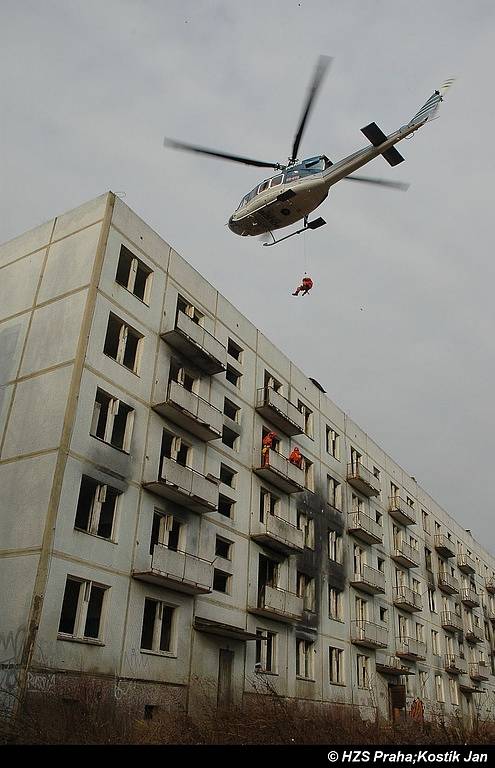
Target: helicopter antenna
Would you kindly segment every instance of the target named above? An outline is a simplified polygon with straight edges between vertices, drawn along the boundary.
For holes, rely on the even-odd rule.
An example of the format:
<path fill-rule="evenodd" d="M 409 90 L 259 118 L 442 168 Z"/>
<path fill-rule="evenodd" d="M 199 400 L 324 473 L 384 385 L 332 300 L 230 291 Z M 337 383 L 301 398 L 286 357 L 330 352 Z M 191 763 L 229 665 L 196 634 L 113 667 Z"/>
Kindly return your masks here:
<path fill-rule="evenodd" d="M 300 143 L 309 117 L 319 89 L 330 64 L 332 60 L 330 56 L 320 55 L 317 64 L 310 87 L 309 86 L 308 95 L 294 140 L 291 156 L 289 159 L 289 165 L 294 164 L 296 161 Z"/>

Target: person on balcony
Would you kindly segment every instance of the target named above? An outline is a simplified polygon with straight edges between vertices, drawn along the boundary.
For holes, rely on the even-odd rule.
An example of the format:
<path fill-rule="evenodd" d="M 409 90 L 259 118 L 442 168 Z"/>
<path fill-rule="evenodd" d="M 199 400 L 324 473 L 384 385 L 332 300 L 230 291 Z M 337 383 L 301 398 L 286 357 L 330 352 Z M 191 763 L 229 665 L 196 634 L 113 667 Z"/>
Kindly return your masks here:
<path fill-rule="evenodd" d="M 303 469 L 302 468 L 303 457 L 298 447 L 296 445 L 291 452 L 288 459 L 290 463 L 296 465 L 299 469 Z"/>
<path fill-rule="evenodd" d="M 278 437 L 276 432 L 270 431 L 265 436 L 262 441 L 262 466 L 269 466 L 269 453 L 270 449 L 274 448 L 274 442 Z"/>

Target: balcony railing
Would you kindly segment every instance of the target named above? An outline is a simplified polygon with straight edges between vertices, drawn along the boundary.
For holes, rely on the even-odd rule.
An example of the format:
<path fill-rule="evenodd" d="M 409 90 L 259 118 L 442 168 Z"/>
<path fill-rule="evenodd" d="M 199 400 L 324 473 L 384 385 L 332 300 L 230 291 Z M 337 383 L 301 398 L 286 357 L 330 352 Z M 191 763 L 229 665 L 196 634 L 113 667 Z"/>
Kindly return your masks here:
<path fill-rule="evenodd" d="M 304 598 L 296 594 L 280 588 L 266 585 L 260 593 L 257 607 L 250 609 L 251 612 L 263 614 L 287 623 L 291 623 L 299 620 L 303 617 L 304 603 Z"/>
<path fill-rule="evenodd" d="M 179 310 L 176 315 L 176 319 L 174 329 L 160 335 L 171 346 L 176 349 L 189 359 L 192 363 L 209 374 L 215 374 L 226 370 L 226 361 L 227 349 L 214 336 L 183 312 Z"/>
<path fill-rule="evenodd" d="M 388 632 L 387 628 L 373 623 L 366 620 L 357 620 L 351 622 L 351 641 L 352 643 L 370 648 L 385 648 L 388 644 Z"/>
<path fill-rule="evenodd" d="M 393 601 L 396 606 L 410 612 L 422 611 L 422 598 L 419 593 L 406 586 L 399 586 L 394 589 Z"/>
<path fill-rule="evenodd" d="M 418 567 L 420 563 L 420 557 L 419 550 L 400 537 L 394 539 L 391 557 L 397 562 L 407 568 L 411 568 Z"/>
<path fill-rule="evenodd" d="M 434 541 L 434 545 L 438 553 L 442 556 L 448 558 L 455 556 L 455 547 L 452 541 L 450 541 L 446 535 L 442 534 L 435 534 Z"/>
<path fill-rule="evenodd" d="M 489 679 L 489 675 L 487 667 L 483 664 L 479 662 L 469 662 L 469 675 L 473 680 L 480 681 L 484 681 Z"/>
<path fill-rule="evenodd" d="M 360 572 L 355 573 L 351 578 L 350 583 L 353 587 L 370 594 L 374 594 L 385 593 L 385 576 L 383 572 L 366 564 L 362 564 Z"/>
<path fill-rule="evenodd" d="M 467 642 L 472 643 L 482 643 L 484 640 L 483 629 L 482 631 L 481 627 L 472 626 L 465 629 L 465 638 Z"/>
<path fill-rule="evenodd" d="M 290 554 L 294 552 L 301 552 L 304 548 L 304 532 L 286 520 L 273 514 L 266 514 L 264 523 L 258 522 L 255 525 L 255 532 L 251 534 L 253 539 L 284 554 Z"/>
<path fill-rule="evenodd" d="M 176 551 L 162 545 L 154 545 L 149 569 L 143 572 L 134 572 L 133 576 L 138 579 L 174 590 L 191 594 L 204 594 L 212 591 L 213 577 L 213 564 L 205 559 L 184 551 Z"/>
<path fill-rule="evenodd" d="M 369 544 L 381 543 L 383 539 L 383 528 L 372 518 L 361 511 L 355 511 L 348 514 L 348 532 L 357 538 Z"/>
<path fill-rule="evenodd" d="M 364 466 L 359 462 L 352 462 L 348 464 L 347 471 L 347 480 L 350 485 L 363 494 L 369 497 L 380 495 L 380 482 L 378 478 Z"/>
<path fill-rule="evenodd" d="M 280 394 L 270 387 L 265 387 L 257 390 L 256 410 L 282 432 L 287 435 L 293 436 L 304 432 L 304 415 L 296 407 Z"/>
<path fill-rule="evenodd" d="M 170 381 L 166 401 L 155 404 L 154 409 L 159 413 L 198 437 L 202 440 L 207 441 L 220 438 L 222 434 L 223 417 L 221 411 L 196 394 L 188 390 L 182 385 L 175 381 Z"/>
<path fill-rule="evenodd" d="M 447 672 L 458 675 L 461 674 L 465 674 L 467 669 L 465 660 L 459 656 L 453 653 L 445 654 L 444 661 L 444 667 Z"/>
<path fill-rule="evenodd" d="M 424 641 L 421 641 L 411 637 L 398 637 L 396 640 L 396 655 L 401 658 L 405 658 L 412 661 L 419 659 L 426 659 L 426 645 Z"/>
<path fill-rule="evenodd" d="M 254 472 L 270 483 L 286 493 L 294 493 L 303 491 L 304 487 L 305 479 L 303 470 L 288 461 L 288 459 L 273 449 L 269 449 L 264 461 L 260 451 L 260 465 L 254 468 Z"/>
<path fill-rule="evenodd" d="M 451 574 L 446 571 L 440 570 L 438 574 L 438 587 L 443 591 L 448 594 L 454 594 L 458 593 L 460 588 L 458 579 Z"/>
<path fill-rule="evenodd" d="M 389 514 L 398 522 L 403 525 L 411 525 L 416 523 L 416 513 L 413 507 L 400 497 L 396 496 L 391 496 L 389 499 Z"/>
<path fill-rule="evenodd" d="M 377 652 L 375 662 L 377 671 L 383 674 L 396 676 L 401 675 L 406 675 L 411 673 L 411 670 L 406 666 L 402 664 L 401 659 L 393 655 L 389 655 Z"/>
<path fill-rule="evenodd" d="M 218 503 L 218 486 L 203 475 L 189 467 L 181 465 L 171 458 L 163 457 L 160 475 L 157 481 L 143 483 L 143 487 L 169 500 L 177 503 L 198 513 L 216 511 Z"/>
<path fill-rule="evenodd" d="M 486 579 L 485 584 L 486 591 L 490 593 L 491 594 L 495 594 L 495 577 L 490 577 Z"/>
<path fill-rule="evenodd" d="M 472 557 L 467 554 L 463 553 L 458 553 L 457 558 L 457 565 L 459 569 L 464 573 L 469 574 L 475 573 L 475 563 Z"/>
<path fill-rule="evenodd" d="M 453 611 L 443 611 L 441 614 L 441 627 L 447 631 L 454 631 L 463 632 L 463 627 L 462 618 Z"/>
<path fill-rule="evenodd" d="M 474 589 L 469 587 L 461 589 L 460 599 L 466 606 L 471 607 L 476 607 L 480 605 L 480 598 Z"/>

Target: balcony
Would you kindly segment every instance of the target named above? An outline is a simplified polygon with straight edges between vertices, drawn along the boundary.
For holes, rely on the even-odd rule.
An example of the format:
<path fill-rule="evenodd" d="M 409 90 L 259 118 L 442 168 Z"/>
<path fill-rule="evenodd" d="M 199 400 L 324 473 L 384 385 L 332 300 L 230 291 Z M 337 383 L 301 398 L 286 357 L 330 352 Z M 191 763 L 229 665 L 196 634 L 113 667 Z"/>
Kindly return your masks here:
<path fill-rule="evenodd" d="M 468 574 L 474 574 L 476 569 L 475 568 L 475 563 L 471 556 L 460 552 L 457 556 L 457 566 L 463 573 Z"/>
<path fill-rule="evenodd" d="M 491 594 L 495 594 L 495 577 L 490 577 L 486 579 L 485 584 L 486 591 Z"/>
<path fill-rule="evenodd" d="M 304 432 L 304 416 L 296 407 L 280 394 L 270 387 L 265 387 L 257 390 L 256 410 L 273 425 L 277 427 L 280 431 L 289 436 L 293 436 Z"/>
<path fill-rule="evenodd" d="M 369 497 L 380 495 L 380 480 L 374 476 L 372 472 L 365 467 L 359 462 L 352 462 L 348 464 L 347 471 L 347 482 L 359 492 Z"/>
<path fill-rule="evenodd" d="M 448 673 L 458 675 L 466 673 L 467 668 L 466 663 L 464 659 L 457 655 L 452 653 L 447 653 L 449 654 L 445 654 L 444 661 L 444 668 Z"/>
<path fill-rule="evenodd" d="M 265 615 L 285 623 L 293 623 L 302 619 L 304 607 L 304 598 L 296 594 L 280 588 L 266 585 L 262 590 L 258 602 L 258 606 L 254 608 L 250 608 L 250 612 L 256 614 Z"/>
<path fill-rule="evenodd" d="M 389 514 L 399 523 L 406 526 L 416 524 L 416 514 L 414 508 L 401 498 L 396 496 L 389 497 Z"/>
<path fill-rule="evenodd" d="M 463 627 L 462 618 L 452 611 L 443 611 L 441 614 L 441 625 L 444 630 L 454 632 L 463 632 Z"/>
<path fill-rule="evenodd" d="M 353 578 L 351 577 L 350 582 L 351 586 L 364 592 L 371 594 L 385 594 L 385 576 L 383 572 L 366 564 L 363 564 L 360 573 L 355 573 Z"/>
<path fill-rule="evenodd" d="M 489 675 L 488 670 L 486 666 L 480 662 L 469 662 L 469 675 L 472 680 L 479 681 L 485 681 L 489 679 Z"/>
<path fill-rule="evenodd" d="M 254 540 L 286 555 L 304 551 L 304 532 L 284 519 L 273 514 L 265 514 L 265 523 L 256 522 L 256 531 L 250 536 Z"/>
<path fill-rule="evenodd" d="M 154 404 L 154 410 L 204 441 L 214 440 L 221 437 L 223 420 L 221 411 L 213 406 L 207 401 L 187 389 L 176 381 L 170 381 L 166 401 Z"/>
<path fill-rule="evenodd" d="M 226 370 L 226 348 L 214 336 L 179 309 L 176 316 L 175 326 L 173 330 L 160 334 L 163 340 L 186 357 L 196 366 L 208 374 L 215 374 Z"/>
<path fill-rule="evenodd" d="M 407 568 L 411 568 L 418 567 L 420 563 L 420 555 L 418 549 L 412 546 L 399 537 L 394 540 L 394 544 L 391 555 L 391 558 L 398 563 Z"/>
<path fill-rule="evenodd" d="M 446 558 L 450 558 L 455 556 L 455 548 L 453 542 L 448 539 L 448 537 L 443 534 L 435 534 L 434 540 L 434 544 L 435 548 L 440 555 Z"/>
<path fill-rule="evenodd" d="M 414 674 L 408 667 L 403 665 L 400 659 L 396 656 L 377 653 L 375 663 L 376 671 L 382 674 L 396 676 Z"/>
<path fill-rule="evenodd" d="M 303 491 L 305 486 L 304 472 L 275 450 L 269 449 L 265 463 L 261 466 L 256 467 L 252 470 L 265 480 L 278 488 L 284 492 L 289 494 Z"/>
<path fill-rule="evenodd" d="M 421 595 L 405 585 L 394 588 L 393 601 L 396 606 L 408 612 L 417 612 L 422 610 L 422 599 Z"/>
<path fill-rule="evenodd" d="M 142 572 L 133 572 L 134 578 L 174 590 L 190 594 L 205 594 L 212 591 L 213 577 L 213 564 L 204 559 L 186 552 L 172 550 L 162 545 L 156 544 L 153 548 L 149 570 Z"/>
<path fill-rule="evenodd" d="M 218 486 L 200 473 L 188 467 L 182 465 L 167 457 L 163 457 L 160 476 L 157 481 L 143 483 L 143 487 L 152 492 L 196 512 L 200 513 L 216 511 L 218 503 Z"/>
<path fill-rule="evenodd" d="M 404 658 L 411 661 L 422 660 L 426 659 L 426 646 L 425 642 L 409 637 L 398 637 L 396 640 L 396 655 L 401 658 Z"/>
<path fill-rule="evenodd" d="M 373 519 L 361 511 L 356 511 L 348 514 L 348 525 L 347 529 L 349 534 L 362 541 L 369 544 L 374 544 L 381 543 L 383 539 L 383 528 Z"/>
<path fill-rule="evenodd" d="M 445 593 L 450 595 L 458 593 L 460 588 L 458 579 L 445 571 L 439 571 L 438 576 L 438 588 Z"/>
<path fill-rule="evenodd" d="M 461 589 L 460 599 L 463 604 L 469 607 L 476 607 L 480 605 L 480 599 L 476 592 L 473 588 L 468 587 Z"/>
<path fill-rule="evenodd" d="M 468 627 L 465 631 L 465 637 L 466 641 L 473 644 L 478 643 L 484 643 L 484 638 L 483 631 L 481 627 L 477 627 L 473 626 L 474 627 Z"/>
<path fill-rule="evenodd" d="M 388 644 L 388 632 L 387 628 L 373 623 L 366 620 L 357 620 L 351 622 L 351 643 L 369 648 L 386 648 Z"/>

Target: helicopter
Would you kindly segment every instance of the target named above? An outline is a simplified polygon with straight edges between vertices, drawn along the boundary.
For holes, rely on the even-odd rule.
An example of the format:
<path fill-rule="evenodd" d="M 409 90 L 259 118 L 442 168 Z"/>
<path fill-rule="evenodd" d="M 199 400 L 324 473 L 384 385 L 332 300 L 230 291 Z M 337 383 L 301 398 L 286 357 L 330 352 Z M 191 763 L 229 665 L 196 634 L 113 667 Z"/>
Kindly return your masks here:
<path fill-rule="evenodd" d="M 165 146 L 257 167 L 272 168 L 277 172 L 262 181 L 243 197 L 235 212 L 229 217 L 228 226 L 233 233 L 242 236 L 270 235 L 273 242 L 264 242 L 265 247 L 274 245 L 305 231 L 317 229 L 327 223 L 320 217 L 309 222 L 309 216 L 327 198 L 331 186 L 342 180 L 361 182 L 404 191 L 410 186 L 406 183 L 382 179 L 351 175 L 379 155 L 383 156 L 390 166 L 396 166 L 405 160 L 395 147 L 397 143 L 408 137 L 435 116 L 445 91 L 452 83 L 452 79 L 445 82 L 440 90 L 436 90 L 409 122 L 387 136 L 374 121 L 360 130 L 371 144 L 334 163 L 325 155 L 318 155 L 299 161 L 297 157 L 304 131 L 321 85 L 331 61 L 331 57 L 320 55 L 310 85 L 287 164 L 273 163 L 218 151 L 172 139 L 164 138 Z M 272 232 L 292 225 L 302 219 L 303 227 L 277 240 Z"/>

